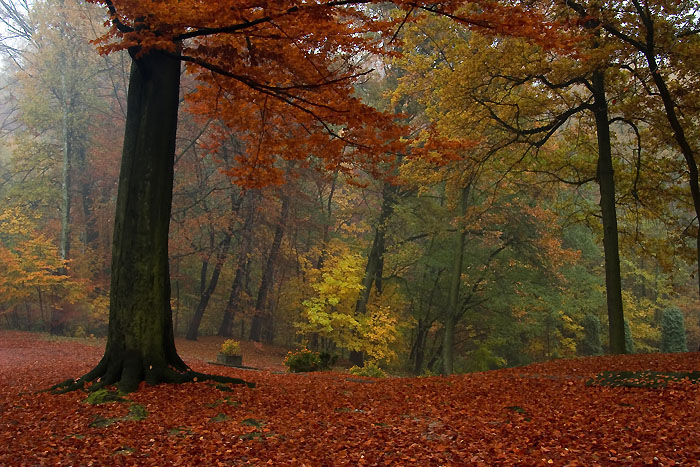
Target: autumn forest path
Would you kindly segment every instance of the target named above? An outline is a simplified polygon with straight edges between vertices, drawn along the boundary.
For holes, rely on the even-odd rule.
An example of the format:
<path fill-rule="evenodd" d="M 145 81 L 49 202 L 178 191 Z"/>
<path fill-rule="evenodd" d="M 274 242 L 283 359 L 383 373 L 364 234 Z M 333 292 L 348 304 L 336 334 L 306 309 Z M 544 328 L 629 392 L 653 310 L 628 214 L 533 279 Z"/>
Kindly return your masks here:
<path fill-rule="evenodd" d="M 339 373 L 277 375 L 281 359 L 277 354 L 250 355 L 263 370 L 254 372 L 207 365 L 207 342 L 177 345 L 186 362 L 196 370 L 238 377 L 257 383 L 256 389 L 217 385 L 204 382 L 143 388 L 123 402 L 94 405 L 84 403 L 86 395 L 80 391 L 58 396 L 33 391 L 89 370 L 101 356 L 102 347 L 69 340 L 49 341 L 37 334 L 0 331 L 0 465 L 89 465 L 239 465 L 250 464 L 297 465 L 403 465 L 411 463 L 426 465 L 498 465 L 518 463 L 530 465 L 587 465 L 616 463 L 668 465 L 700 459 L 700 385 L 681 382 L 662 389 L 587 387 L 584 381 L 602 371 L 627 370 L 684 371 L 700 370 L 700 353 L 640 355 L 564 360 L 520 368 L 444 378 L 390 378 L 364 384 Z"/>

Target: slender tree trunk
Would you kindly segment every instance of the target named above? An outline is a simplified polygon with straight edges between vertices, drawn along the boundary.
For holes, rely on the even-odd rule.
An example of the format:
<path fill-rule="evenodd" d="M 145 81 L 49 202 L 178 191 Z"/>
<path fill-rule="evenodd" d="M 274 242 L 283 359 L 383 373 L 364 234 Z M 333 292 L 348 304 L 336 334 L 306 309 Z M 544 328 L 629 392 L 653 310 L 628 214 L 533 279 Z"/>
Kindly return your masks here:
<path fill-rule="evenodd" d="M 128 92 L 128 108 L 114 228 L 108 338 L 104 356 L 96 368 L 82 378 L 89 381 L 101 376 L 100 386 L 118 382 L 120 389 L 128 392 L 136 389 L 140 381 L 145 380 L 151 384 L 177 379 L 172 369 L 183 371 L 188 369 L 175 350 L 170 303 L 170 283 L 168 259 L 168 234 L 171 208 L 173 177 L 173 164 L 179 97 L 180 62 L 157 51 L 152 51 L 133 61 Z"/>
<path fill-rule="evenodd" d="M 660 72 L 654 56 L 651 52 L 647 57 L 648 64 L 651 71 L 652 77 L 662 100 L 669 124 L 673 131 L 673 135 L 685 159 L 688 170 L 688 180 L 696 217 L 698 224 L 698 229 L 696 239 L 696 258 L 698 269 L 697 279 L 698 281 L 698 290 L 700 294 L 700 188 L 697 163 L 695 157 L 695 153 L 685 135 L 684 129 L 676 113 L 674 101 L 663 77 Z"/>
<path fill-rule="evenodd" d="M 615 202 L 615 189 L 609 121 L 605 90 L 605 80 L 604 71 L 596 70 L 592 76 L 592 89 L 594 97 L 593 113 L 595 117 L 598 143 L 598 158 L 597 175 L 600 192 L 600 204 L 602 216 L 605 265 L 606 294 L 609 325 L 609 351 L 614 354 L 625 354 L 624 319 L 621 286 L 621 279 L 617 220 Z"/>
<path fill-rule="evenodd" d="M 227 233 L 219 246 L 219 253 L 217 254 L 216 263 L 211 277 L 207 286 L 201 290 L 200 299 L 196 308 L 188 329 L 186 336 L 187 340 L 197 340 L 198 330 L 203 316 L 210 299 L 218 283 L 221 271 L 228 255 L 228 252 L 231 241 L 231 235 Z M 203 278 L 202 286 L 206 283 L 206 274 Z"/>
<path fill-rule="evenodd" d="M 365 315 L 373 284 L 378 295 L 382 293 L 383 260 L 385 251 L 385 236 L 387 223 L 393 212 L 394 207 L 396 203 L 397 191 L 397 187 L 385 182 L 382 192 L 382 203 L 373 240 L 368 257 L 364 275 L 362 281 L 362 289 L 359 294 L 355 309 L 357 315 Z M 349 358 L 350 362 L 360 367 L 364 365 L 364 356 L 362 352 L 351 350 Z"/>
<path fill-rule="evenodd" d="M 283 195 L 279 222 L 276 227 L 274 236 L 270 251 L 268 255 L 256 301 L 255 308 L 255 313 L 251 324 L 250 339 L 259 343 L 264 337 L 266 341 L 270 342 L 273 337 L 269 334 L 271 317 L 264 310 L 268 294 L 270 289 L 274 271 L 285 230 L 286 223 L 288 218 L 290 203 L 289 196 Z"/>
<path fill-rule="evenodd" d="M 460 224 L 459 231 L 456 236 L 455 248 L 450 276 L 450 284 L 448 300 L 447 315 L 444 322 L 444 330 L 442 348 L 442 374 L 447 375 L 452 374 L 454 370 L 453 366 L 454 362 L 454 338 L 456 325 L 461 313 L 459 300 L 462 281 L 461 277 L 463 264 L 464 249 L 467 238 L 467 234 L 463 226 Z M 471 185 L 468 185 L 462 189 L 459 205 L 459 213 L 461 217 L 466 215 L 468 199 Z"/>
<path fill-rule="evenodd" d="M 255 220 L 255 197 L 253 194 L 249 199 L 245 217 L 244 223 L 241 229 L 241 240 L 236 270 L 230 292 L 224 312 L 222 321 L 218 333 L 219 336 L 228 337 L 233 337 L 233 321 L 236 308 L 239 304 L 244 287 L 244 280 L 247 275 L 250 266 L 249 253 L 251 250 L 253 225 Z"/>
<path fill-rule="evenodd" d="M 62 133 L 63 142 L 62 153 L 62 181 L 61 185 L 62 197 L 61 228 L 61 235 L 59 248 L 61 259 L 66 260 L 70 258 L 70 226 L 71 202 L 71 185 L 73 141 L 72 143 L 71 117 L 72 109 L 68 101 L 67 91 L 65 81 L 65 77 L 62 77 L 63 98 Z"/>
<path fill-rule="evenodd" d="M 698 290 L 700 294 L 700 185 L 698 179 L 698 170 L 695 152 L 686 136 L 685 131 L 676 111 L 676 106 L 670 91 L 662 74 L 657 60 L 656 43 L 656 29 L 651 12 L 644 3 L 634 2 L 634 6 L 643 25 L 644 40 L 637 42 L 623 35 L 623 40 L 643 53 L 653 80 L 661 98 L 667 118 L 675 139 L 687 164 L 689 179 L 689 184 L 698 226 L 696 242 L 696 257 L 698 269 Z M 614 28 L 607 24 L 606 29 L 620 33 Z"/>
<path fill-rule="evenodd" d="M 224 337 L 232 337 L 233 333 L 232 327 L 235 314 L 235 308 L 239 301 L 241 292 L 244 272 L 242 268 L 247 267 L 248 262 L 241 266 L 240 263 L 236 271 L 233 282 L 224 312 L 222 321 L 218 331 L 218 335 Z"/>
<path fill-rule="evenodd" d="M 413 362 L 413 370 L 415 375 L 420 375 L 423 369 L 425 357 L 425 347 L 427 343 L 427 338 L 429 330 L 429 327 L 423 319 L 419 319 L 416 328 L 416 336 L 411 351 L 410 357 Z"/>
<path fill-rule="evenodd" d="M 72 106 L 64 73 L 61 77 L 62 119 L 61 117 L 62 137 L 62 173 L 61 190 L 62 194 L 61 213 L 61 228 L 59 246 L 59 253 L 62 260 L 67 261 L 70 256 L 70 233 L 71 199 L 72 149 Z M 50 327 L 50 335 L 64 334 L 65 314 L 63 309 L 59 307 L 54 307 L 51 314 Z M 66 267 L 61 267 L 57 273 L 65 276 L 68 272 Z"/>
<path fill-rule="evenodd" d="M 333 220 L 332 209 L 332 200 L 335 192 L 338 175 L 337 170 L 334 174 L 331 186 L 326 205 L 326 219 L 324 219 L 324 224 L 321 248 L 321 252 L 317 261 L 316 269 L 321 269 L 325 259 L 327 243 L 329 239 L 330 229 Z"/>
<path fill-rule="evenodd" d="M 89 180 L 89 172 L 84 141 L 84 135 L 75 135 L 74 142 L 75 166 L 78 174 L 78 181 L 81 201 L 82 213 L 84 219 L 83 234 L 83 242 L 87 247 L 96 248 L 95 244 L 98 238 L 99 234 L 95 220 L 93 215 L 94 205 L 91 194 L 91 184 Z"/>
<path fill-rule="evenodd" d="M 42 323 L 42 328 L 44 328 L 45 330 L 46 324 L 46 318 L 45 314 L 44 305 L 43 295 L 40 287 L 36 287 L 37 289 L 37 293 L 39 301 L 40 315 Z"/>

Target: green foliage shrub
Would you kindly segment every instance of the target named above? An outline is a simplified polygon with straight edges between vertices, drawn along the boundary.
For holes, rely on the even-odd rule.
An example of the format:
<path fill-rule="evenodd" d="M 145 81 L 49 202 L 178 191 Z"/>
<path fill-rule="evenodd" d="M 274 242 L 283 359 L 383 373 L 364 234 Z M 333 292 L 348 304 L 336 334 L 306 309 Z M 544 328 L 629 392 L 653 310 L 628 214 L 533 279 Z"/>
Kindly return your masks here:
<path fill-rule="evenodd" d="M 226 339 L 222 344 L 219 352 L 224 355 L 240 355 L 240 342 L 230 339 Z"/>
<path fill-rule="evenodd" d="M 357 376 L 371 377 L 380 378 L 386 377 L 386 373 L 380 368 L 376 362 L 372 361 L 367 361 L 363 367 L 353 366 L 348 370 L 350 374 Z"/>
<path fill-rule="evenodd" d="M 315 352 L 305 348 L 294 352 L 289 351 L 283 362 L 290 372 L 298 373 L 299 372 L 308 372 L 331 369 L 329 368 L 336 363 L 338 356 L 325 352 Z"/>
<path fill-rule="evenodd" d="M 668 309 L 663 313 L 662 322 L 662 337 L 661 348 L 662 352 L 688 352 L 687 345 L 683 313 L 677 308 L 673 307 Z"/>
<path fill-rule="evenodd" d="M 301 372 L 310 372 L 319 370 L 322 366 L 320 355 L 318 352 L 314 352 L 308 349 L 304 348 L 295 352 L 289 352 L 285 358 L 284 363 L 290 372 L 296 373 Z"/>
<path fill-rule="evenodd" d="M 588 356 L 601 355 L 603 351 L 601 340 L 601 324 L 599 319 L 596 315 L 590 314 L 586 314 L 583 319 L 582 325 L 584 331 L 584 335 L 579 347 L 579 350 L 582 355 Z"/>
<path fill-rule="evenodd" d="M 464 360 L 459 366 L 459 372 L 464 372 L 469 373 L 476 372 L 480 372 L 497 369 L 506 366 L 507 362 L 505 359 L 497 355 L 486 345 L 481 345 L 473 351 L 470 351 Z"/>
<path fill-rule="evenodd" d="M 94 405 L 112 402 L 124 402 L 128 399 L 123 398 L 119 393 L 115 391 L 111 391 L 104 388 L 90 393 L 84 403 Z"/>

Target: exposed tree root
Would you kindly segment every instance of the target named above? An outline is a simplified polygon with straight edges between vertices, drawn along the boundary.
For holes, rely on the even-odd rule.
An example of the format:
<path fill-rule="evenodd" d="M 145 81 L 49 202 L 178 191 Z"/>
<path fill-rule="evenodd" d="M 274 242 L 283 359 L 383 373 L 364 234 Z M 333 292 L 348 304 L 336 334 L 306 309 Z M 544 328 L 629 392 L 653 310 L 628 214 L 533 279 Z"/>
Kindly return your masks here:
<path fill-rule="evenodd" d="M 203 381 L 213 381 L 226 384 L 245 385 L 252 388 L 255 384 L 238 378 L 202 373 L 191 370 L 186 364 L 180 360 L 173 365 L 163 366 L 145 365 L 139 353 L 133 352 L 117 359 L 110 359 L 106 354 L 94 369 L 77 379 L 69 379 L 59 383 L 43 391 L 58 394 L 79 390 L 85 390 L 91 392 L 116 384 L 119 391 L 125 393 L 136 391 L 141 381 L 145 381 L 150 385 L 155 385 L 161 383 L 181 383 Z M 87 383 L 93 383 L 86 387 Z"/>

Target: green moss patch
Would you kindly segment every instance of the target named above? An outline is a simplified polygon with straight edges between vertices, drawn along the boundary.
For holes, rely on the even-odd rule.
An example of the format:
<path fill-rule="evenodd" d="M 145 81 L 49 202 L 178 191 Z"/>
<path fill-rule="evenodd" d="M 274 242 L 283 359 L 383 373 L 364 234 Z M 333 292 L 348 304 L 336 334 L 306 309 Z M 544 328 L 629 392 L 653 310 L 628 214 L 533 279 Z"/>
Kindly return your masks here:
<path fill-rule="evenodd" d="M 210 422 L 215 423 L 223 422 L 229 420 L 229 418 L 226 414 L 220 413 L 210 419 Z"/>
<path fill-rule="evenodd" d="M 128 399 L 123 398 L 120 393 L 116 391 L 112 391 L 105 389 L 101 389 L 90 393 L 85 401 L 85 403 L 94 405 L 112 402 L 126 402 Z"/>
<path fill-rule="evenodd" d="M 603 372 L 590 379 L 586 382 L 586 386 L 611 387 L 653 388 L 652 389 L 665 387 L 672 382 L 679 382 L 686 379 L 694 383 L 700 381 L 700 371 L 686 372 L 666 372 L 644 371 L 620 371 L 616 372 Z"/>
<path fill-rule="evenodd" d="M 123 417 L 118 417 L 108 418 L 97 415 L 89 425 L 90 427 L 97 428 L 102 428 L 110 426 L 121 421 L 140 421 L 146 419 L 148 414 L 145 408 L 141 404 L 132 403 L 129 408 L 129 411 L 127 415 Z"/>

